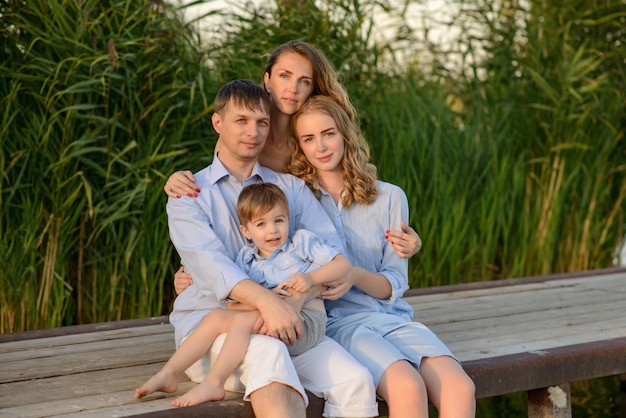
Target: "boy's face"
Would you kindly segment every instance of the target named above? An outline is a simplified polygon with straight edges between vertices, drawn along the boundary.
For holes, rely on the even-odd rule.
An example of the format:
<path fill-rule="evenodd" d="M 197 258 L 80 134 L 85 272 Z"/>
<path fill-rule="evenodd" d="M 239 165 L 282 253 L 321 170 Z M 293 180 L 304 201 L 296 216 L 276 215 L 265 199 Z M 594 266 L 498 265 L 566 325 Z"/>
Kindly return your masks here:
<path fill-rule="evenodd" d="M 289 230 L 289 220 L 287 210 L 280 205 L 275 205 L 271 210 L 256 217 L 244 225 L 241 225 L 240 228 L 246 238 L 252 240 L 255 245 L 258 249 L 259 255 L 265 258 L 269 257 L 275 249 L 282 247 L 287 242 Z"/>
<path fill-rule="evenodd" d="M 235 104 L 231 101 L 227 107 L 221 113 L 223 114 L 213 113 L 212 120 L 214 128 L 219 135 L 220 151 L 220 159 L 235 159 L 241 161 L 256 160 L 266 142 L 269 131 L 270 123 L 270 118 L 268 113 L 260 107 L 254 110 L 239 106 Z"/>

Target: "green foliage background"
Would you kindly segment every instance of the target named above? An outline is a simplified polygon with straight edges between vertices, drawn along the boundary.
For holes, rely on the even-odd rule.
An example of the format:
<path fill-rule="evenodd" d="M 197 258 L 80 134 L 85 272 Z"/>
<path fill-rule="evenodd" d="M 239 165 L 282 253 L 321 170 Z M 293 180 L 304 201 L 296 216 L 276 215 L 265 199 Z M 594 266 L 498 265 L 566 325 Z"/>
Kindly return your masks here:
<path fill-rule="evenodd" d="M 183 22 L 181 10 L 163 1 L 79 0 L 0 0 L 0 333 L 169 313 L 173 293 L 172 276 L 179 262 L 169 240 L 162 187 L 168 175 L 178 169 L 198 170 L 210 162 L 215 136 L 210 125 L 213 95 L 224 81 L 245 77 L 260 82 L 267 54 L 280 43 L 295 38 L 307 40 L 322 49 L 336 66 L 357 108 L 381 178 L 403 187 L 409 197 L 412 225 L 424 239 L 423 250 L 411 260 L 410 283 L 415 287 L 603 268 L 613 265 L 614 252 L 624 237 L 626 142 L 624 135 L 626 120 L 626 5 L 620 0 L 526 1 L 456 1 L 443 24 L 455 38 L 445 46 L 432 41 L 427 27 L 419 29 L 404 14 L 404 4 L 365 0 L 283 1 L 257 7 L 235 3 L 233 12 L 212 12 L 213 23 L 202 36 L 194 24 Z M 372 20 L 384 10 L 389 13 L 390 38 L 382 40 Z"/>

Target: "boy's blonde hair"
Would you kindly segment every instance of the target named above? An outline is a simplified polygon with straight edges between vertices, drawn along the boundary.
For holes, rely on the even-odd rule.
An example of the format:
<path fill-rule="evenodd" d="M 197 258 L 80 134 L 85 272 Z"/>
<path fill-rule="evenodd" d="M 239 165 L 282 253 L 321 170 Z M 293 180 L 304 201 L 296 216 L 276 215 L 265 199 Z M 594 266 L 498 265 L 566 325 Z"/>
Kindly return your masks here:
<path fill-rule="evenodd" d="M 237 205 L 237 212 L 239 219 L 241 225 L 245 225 L 254 219 L 268 212 L 276 206 L 279 205 L 285 209 L 289 219 L 289 209 L 287 199 L 283 191 L 277 185 L 270 183 L 259 183 L 246 186 L 241 192 L 238 198 Z"/>

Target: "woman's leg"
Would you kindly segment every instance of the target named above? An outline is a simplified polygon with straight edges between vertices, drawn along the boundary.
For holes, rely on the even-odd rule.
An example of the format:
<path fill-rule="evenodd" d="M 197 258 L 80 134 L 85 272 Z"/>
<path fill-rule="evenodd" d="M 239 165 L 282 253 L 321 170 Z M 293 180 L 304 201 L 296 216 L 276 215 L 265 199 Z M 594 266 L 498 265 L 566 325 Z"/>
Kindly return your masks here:
<path fill-rule="evenodd" d="M 421 376 L 412 364 L 405 360 L 401 360 L 394 363 L 386 369 L 381 378 L 377 388 L 377 394 L 386 401 L 389 409 L 389 418 L 402 418 L 407 417 L 424 418 L 428 418 L 428 396 L 425 384 Z"/>
<path fill-rule="evenodd" d="M 474 418 L 476 405 L 475 398 L 475 386 L 472 380 L 465 372 L 461 366 L 454 358 L 447 356 L 423 358 L 419 370 L 427 389 L 429 399 L 438 410 L 440 418 L 446 418 L 450 417 L 461 418 Z"/>
<path fill-rule="evenodd" d="M 339 340 L 356 359 L 367 367 L 373 375 L 377 390 L 377 394 L 385 400 L 388 405 L 390 418 L 428 418 L 428 399 L 426 387 L 422 378 L 416 369 L 415 365 L 408 361 L 408 357 L 400 351 L 389 341 L 385 337 L 385 327 L 379 328 L 387 318 L 372 318 L 372 322 L 366 324 L 344 321 L 344 328 L 333 334 L 340 339 Z"/>
<path fill-rule="evenodd" d="M 425 375 L 430 378 L 430 383 L 417 367 L 425 357 L 445 358 L 457 364 L 449 350 L 432 331 L 423 325 L 391 315 L 366 313 L 352 315 L 332 322 L 328 328 L 327 333 L 337 340 L 343 346 L 361 363 L 365 365 L 373 375 L 378 394 L 388 402 L 390 413 L 396 416 L 427 416 L 429 399 L 433 404 L 438 405 L 430 396 L 435 389 L 435 381 L 432 373 Z M 467 396 L 463 396 L 463 402 L 473 410 L 475 402 Z M 406 396 L 394 396 L 395 393 L 411 393 Z M 414 408 L 410 401 L 414 400 L 419 404 Z M 472 383 L 459 366 L 460 372 Z M 404 412 L 406 409 L 415 411 L 414 413 Z M 474 390 L 468 390 L 473 395 Z"/>
<path fill-rule="evenodd" d="M 475 413 L 475 391 L 473 382 L 467 375 L 447 347 L 432 331 L 422 324 L 415 322 L 409 322 L 390 331 L 385 330 L 385 340 L 390 342 L 414 364 L 419 365 L 418 371 L 426 387 L 429 401 L 438 409 L 440 418 L 453 417 L 473 417 Z"/>

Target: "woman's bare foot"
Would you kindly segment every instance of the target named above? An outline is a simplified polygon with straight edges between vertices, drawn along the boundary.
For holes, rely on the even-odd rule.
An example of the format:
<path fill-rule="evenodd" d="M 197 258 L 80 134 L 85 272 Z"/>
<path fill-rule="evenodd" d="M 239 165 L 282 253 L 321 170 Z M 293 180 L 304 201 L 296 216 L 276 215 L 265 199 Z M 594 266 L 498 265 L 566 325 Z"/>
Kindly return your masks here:
<path fill-rule="evenodd" d="M 170 403 L 174 406 L 183 407 L 200 404 L 209 401 L 216 401 L 224 399 L 225 393 L 223 387 L 212 386 L 204 382 L 202 382 L 190 390 L 185 394 Z"/>
<path fill-rule="evenodd" d="M 146 382 L 139 388 L 135 389 L 135 398 L 139 399 L 145 396 L 157 391 L 169 393 L 177 392 L 178 383 L 177 379 L 172 375 L 162 370 L 161 370 Z"/>

